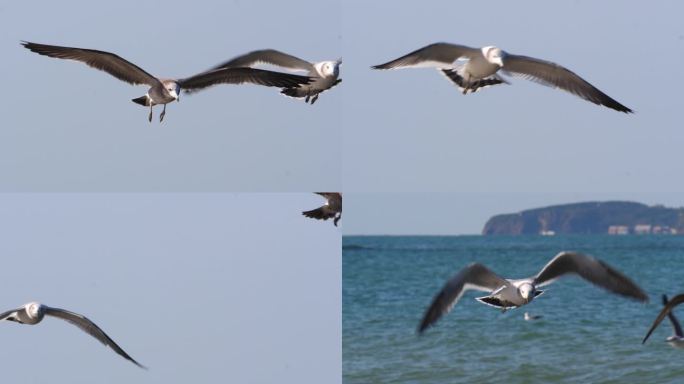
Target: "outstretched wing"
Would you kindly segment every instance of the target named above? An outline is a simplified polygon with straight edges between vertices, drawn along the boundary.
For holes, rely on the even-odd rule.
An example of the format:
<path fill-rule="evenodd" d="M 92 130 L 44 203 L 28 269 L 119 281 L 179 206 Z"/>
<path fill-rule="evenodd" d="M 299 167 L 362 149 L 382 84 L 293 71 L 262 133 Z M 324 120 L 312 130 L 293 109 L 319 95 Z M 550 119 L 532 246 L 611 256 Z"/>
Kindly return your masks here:
<path fill-rule="evenodd" d="M 179 80 L 178 83 L 183 89 L 191 91 L 200 90 L 218 84 L 241 84 L 248 83 L 266 86 L 284 88 L 293 87 L 297 87 L 304 84 L 308 84 L 312 79 L 308 77 L 271 71 L 249 68 L 222 68 L 201 73 L 188 78 Z"/>
<path fill-rule="evenodd" d="M 506 54 L 503 59 L 503 70 L 512 74 L 555 88 L 559 88 L 580 97 L 597 105 L 602 105 L 620 112 L 628 113 L 632 113 L 633 111 L 610 97 L 573 72 L 555 63 L 525 56 Z"/>
<path fill-rule="evenodd" d="M 310 71 L 314 69 L 312 64 L 309 62 L 294 56 L 272 49 L 265 49 L 263 50 L 258 50 L 236 57 L 217 66 L 214 69 L 234 67 L 250 67 L 253 65 L 261 63 L 277 66 L 294 70 Z"/>
<path fill-rule="evenodd" d="M 499 276 L 481 264 L 474 263 L 462 269 L 448 280 L 441 290 L 434 298 L 430 306 L 425 313 L 421 322 L 418 328 L 418 333 L 421 333 L 438 321 L 441 317 L 449 312 L 458 301 L 465 291 L 474 289 L 475 290 L 490 292 L 509 284 L 508 281 Z"/>
<path fill-rule="evenodd" d="M 15 318 L 16 318 L 17 314 L 17 312 L 21 310 L 23 308 L 19 308 L 11 310 L 10 310 L 0 314 L 0 321 L 9 319 L 10 317 Z"/>
<path fill-rule="evenodd" d="M 668 317 L 672 325 L 675 335 L 679 337 L 684 337 L 681 326 L 678 320 L 675 316 L 671 309 L 667 314 Z M 666 306 L 668 303 L 668 299 L 667 297 L 664 293 L 662 296 L 663 305 Z"/>
<path fill-rule="evenodd" d="M 673 308 L 680 304 L 684 302 L 684 294 L 680 294 L 671 299 L 661 311 L 658 315 L 651 327 L 642 341 L 642 344 L 645 343 L 652 333 L 662 321 L 670 312 Z"/>
<path fill-rule="evenodd" d="M 327 204 L 316 209 L 302 212 L 303 215 L 307 217 L 319 220 L 327 220 L 336 216 L 336 212 L 329 208 Z"/>
<path fill-rule="evenodd" d="M 461 57 L 471 57 L 480 52 L 479 49 L 464 46 L 440 42 L 442 43 L 434 43 L 414 51 L 399 58 L 383 64 L 373 66 L 372 69 L 394 69 L 414 67 L 425 67 L 450 68 L 455 61 Z"/>
<path fill-rule="evenodd" d="M 82 315 L 62 309 L 49 307 L 45 306 L 45 314 L 51 316 L 59 318 L 68 322 L 76 326 L 98 340 L 105 345 L 113 349 L 116 353 L 140 367 L 146 369 L 146 368 L 131 357 L 120 347 L 101 329 L 89 319 Z"/>
<path fill-rule="evenodd" d="M 36 53 L 50 57 L 80 61 L 93 68 L 104 71 L 122 81 L 135 85 L 146 84 L 150 86 L 154 86 L 159 84 L 159 80 L 134 64 L 112 53 L 97 50 L 39 44 L 28 42 L 23 42 L 22 45 L 26 48 Z"/>
<path fill-rule="evenodd" d="M 613 293 L 638 300 L 648 302 L 648 297 L 643 290 L 627 277 L 604 262 L 593 257 L 584 254 L 572 252 L 562 252 L 557 255 L 548 263 L 544 267 L 533 280 L 533 284 L 540 287 L 551 283 L 564 275 L 569 273 L 576 274 L 593 284 L 601 287 Z"/>

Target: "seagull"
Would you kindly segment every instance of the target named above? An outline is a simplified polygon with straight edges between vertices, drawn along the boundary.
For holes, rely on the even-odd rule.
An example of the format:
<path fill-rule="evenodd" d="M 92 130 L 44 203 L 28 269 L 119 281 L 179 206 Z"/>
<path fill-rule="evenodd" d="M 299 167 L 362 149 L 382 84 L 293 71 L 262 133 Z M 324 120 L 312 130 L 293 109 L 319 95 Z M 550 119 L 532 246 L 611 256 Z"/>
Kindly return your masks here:
<path fill-rule="evenodd" d="M 326 220 L 330 218 L 334 218 L 333 222 L 336 227 L 341 218 L 342 208 L 342 194 L 335 192 L 314 192 L 317 194 L 323 196 L 327 200 L 325 205 L 313 210 L 301 212 L 304 216 L 320 220 Z"/>
<path fill-rule="evenodd" d="M 102 330 L 93 322 L 84 316 L 79 314 L 62 309 L 50 307 L 36 302 L 31 302 L 19 308 L 8 311 L 0 314 L 0 321 L 4 320 L 13 321 L 22 324 L 34 325 L 40 323 L 46 315 L 62 319 L 74 325 L 95 338 L 105 345 L 110 347 L 118 354 L 141 368 L 145 369 L 147 368 L 140 364 L 131 357 L 121 348 Z"/>
<path fill-rule="evenodd" d="M 573 72 L 555 63 L 531 57 L 510 54 L 494 46 L 487 46 L 478 48 L 441 42 L 426 46 L 387 63 L 371 67 L 375 69 L 394 69 L 416 67 L 436 67 L 465 94 L 475 92 L 481 88 L 509 82 L 499 75 L 499 71 L 507 75 L 522 77 L 540 84 L 564 90 L 595 104 L 602 105 L 620 112 L 629 113 L 634 112 L 610 97 Z"/>
<path fill-rule="evenodd" d="M 297 71 L 305 71 L 310 78 L 314 79 L 311 83 L 297 87 L 291 87 L 283 89 L 281 93 L 294 98 L 304 98 L 305 102 L 310 103 L 312 106 L 318 98 L 319 94 L 337 85 L 343 80 L 339 78 L 339 68 L 343 59 L 332 61 L 310 62 L 288 54 L 272 49 L 264 49 L 250 52 L 219 65 L 213 69 L 241 67 L 250 67 L 256 64 L 262 63 L 272 65 Z"/>
<path fill-rule="evenodd" d="M 165 107 L 160 115 L 160 122 L 163 121 L 168 103 L 179 100 L 181 89 L 188 91 L 198 91 L 217 84 L 238 84 L 249 83 L 266 86 L 273 86 L 287 89 L 294 88 L 312 81 L 308 77 L 250 68 L 224 68 L 207 71 L 184 79 L 164 79 L 155 77 L 134 64 L 112 53 L 98 50 L 38 44 L 30 42 L 21 42 L 24 47 L 38 54 L 50 57 L 80 61 L 91 67 L 104 71 L 121 80 L 133 85 L 149 85 L 149 90 L 145 95 L 131 100 L 136 103 L 150 108 L 148 120 L 152 121 L 152 106 L 161 104 Z"/>
<path fill-rule="evenodd" d="M 436 295 L 418 327 L 418 333 L 421 333 L 434 324 L 444 315 L 450 311 L 466 290 L 477 290 L 491 292 L 486 296 L 475 298 L 485 304 L 502 309 L 502 312 L 528 304 L 536 297 L 544 293 L 538 289 L 553 282 L 564 275 L 573 273 L 584 279 L 613 293 L 645 302 L 649 301 L 647 295 L 633 282 L 628 278 L 602 261 L 584 254 L 564 251 L 556 255 L 551 261 L 546 264 L 536 276 L 524 279 L 504 279 L 493 272 L 483 265 L 478 263 L 472 263 L 461 270 L 448 280 L 440 292 Z"/>
<path fill-rule="evenodd" d="M 532 315 L 528 312 L 525 312 L 524 315 L 524 320 L 528 321 L 532 321 L 537 320 L 542 318 L 544 316 L 538 315 Z"/>
<path fill-rule="evenodd" d="M 684 294 L 681 294 L 674 297 L 672 300 L 668 301 L 666 294 L 662 296 L 664 308 L 661 311 L 641 343 L 644 344 L 651 334 L 660 323 L 667 316 L 672 324 L 675 334 L 667 338 L 666 341 L 672 346 L 676 348 L 684 348 L 684 334 L 682 333 L 682 329 L 678 321 L 672 312 L 672 309 L 683 302 L 684 302 Z"/>

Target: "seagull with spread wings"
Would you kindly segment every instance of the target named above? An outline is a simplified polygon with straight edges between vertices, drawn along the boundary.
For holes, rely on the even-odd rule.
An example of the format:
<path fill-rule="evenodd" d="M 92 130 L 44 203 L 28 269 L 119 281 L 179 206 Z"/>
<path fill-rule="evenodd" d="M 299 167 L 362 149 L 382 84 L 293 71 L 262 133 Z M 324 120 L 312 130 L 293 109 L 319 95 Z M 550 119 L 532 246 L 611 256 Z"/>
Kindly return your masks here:
<path fill-rule="evenodd" d="M 434 298 L 430 306 L 425 313 L 417 331 L 421 333 L 434 324 L 444 315 L 448 313 L 458 301 L 466 290 L 476 290 L 490 292 L 487 296 L 476 298 L 479 302 L 501 309 L 504 313 L 507 309 L 516 308 L 527 304 L 544 292 L 538 288 L 548 285 L 564 275 L 575 274 L 593 284 L 603 288 L 612 293 L 644 302 L 649 301 L 644 291 L 627 277 L 604 262 L 591 256 L 574 252 L 561 252 L 546 264 L 536 276 L 524 279 L 504 279 L 483 265 L 478 263 L 471 264 L 462 269 L 450 278 Z"/>
<path fill-rule="evenodd" d="M 620 112 L 629 113 L 633 111 L 610 97 L 573 72 L 562 66 L 555 63 L 527 56 L 510 54 L 494 46 L 488 46 L 477 48 L 441 42 L 426 46 L 392 61 L 371 67 L 375 69 L 393 69 L 417 67 L 436 67 L 465 94 L 475 92 L 481 88 L 509 82 L 498 74 L 522 77 L 540 84 L 564 90 L 595 104 L 602 105 Z"/>
<path fill-rule="evenodd" d="M 303 215 L 307 217 L 319 220 L 327 220 L 334 217 L 333 223 L 336 226 L 341 217 L 342 211 L 342 194 L 335 192 L 315 192 L 326 199 L 325 205 L 313 210 L 301 212 Z"/>
<path fill-rule="evenodd" d="M 83 62 L 89 66 L 106 72 L 118 79 L 133 85 L 146 85 L 150 87 L 145 95 L 131 100 L 143 106 L 150 106 L 150 111 L 148 119 L 151 123 L 153 112 L 151 108 L 155 105 L 164 105 L 163 110 L 160 116 L 160 122 L 163 121 L 168 103 L 179 100 L 181 90 L 190 91 L 197 91 L 219 84 L 239 84 L 250 83 L 264 86 L 277 87 L 285 89 L 296 88 L 311 81 L 309 77 L 244 67 L 222 68 L 208 71 L 181 79 L 164 79 L 153 76 L 141 68 L 115 54 L 98 50 L 48 45 L 29 42 L 22 42 L 24 47 L 36 53 L 49 57 L 72 60 Z"/>
<path fill-rule="evenodd" d="M 16 322 L 22 324 L 34 325 L 40 323 L 46 315 L 64 320 L 76 326 L 98 340 L 106 346 L 108 346 L 121 356 L 130 361 L 139 367 L 146 368 L 130 356 L 109 337 L 106 333 L 90 320 L 84 316 L 73 312 L 62 309 L 50 307 L 36 302 L 31 302 L 19 308 L 8 311 L 0 314 L 0 321 L 5 320 Z"/>
<path fill-rule="evenodd" d="M 241 56 L 236 57 L 228 61 L 217 66 L 212 69 L 243 67 L 250 67 L 260 64 L 266 64 L 276 66 L 290 70 L 306 72 L 306 76 L 311 77 L 313 82 L 296 87 L 284 88 L 280 93 L 295 98 L 304 98 L 304 101 L 313 105 L 316 101 L 321 93 L 337 85 L 343 80 L 339 78 L 340 71 L 339 70 L 342 60 L 340 59 L 333 61 L 310 62 L 288 54 L 272 49 L 264 49 L 250 52 Z"/>

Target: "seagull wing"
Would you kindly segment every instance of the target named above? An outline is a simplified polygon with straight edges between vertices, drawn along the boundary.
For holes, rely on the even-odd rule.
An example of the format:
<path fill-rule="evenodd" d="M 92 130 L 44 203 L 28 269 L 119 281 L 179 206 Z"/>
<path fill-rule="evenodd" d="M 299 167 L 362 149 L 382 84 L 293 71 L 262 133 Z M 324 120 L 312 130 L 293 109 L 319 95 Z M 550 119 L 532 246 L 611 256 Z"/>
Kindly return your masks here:
<path fill-rule="evenodd" d="M 250 68 L 222 68 L 201 73 L 185 79 L 178 80 L 178 84 L 186 90 L 195 91 L 219 84 L 239 84 L 250 83 L 259 85 L 283 88 L 288 88 L 297 87 L 304 84 L 308 84 L 311 80 L 309 77 L 277 72 Z"/>
<path fill-rule="evenodd" d="M 611 292 L 638 300 L 647 302 L 648 298 L 641 288 L 624 275 L 611 267 L 602 261 L 581 253 L 569 252 L 562 252 L 557 255 L 548 263 L 544 267 L 532 281 L 535 286 L 544 286 L 549 284 L 564 275 L 569 273 L 573 273 L 578 275 L 584 279 Z"/>
<path fill-rule="evenodd" d="M 644 338 L 641 344 L 645 343 L 652 333 L 662 321 L 670 312 L 673 308 L 680 304 L 684 302 L 684 294 L 680 294 L 671 299 L 661 311 L 658 315 L 651 327 Z"/>
<path fill-rule="evenodd" d="M 16 319 L 17 312 L 21 310 L 23 308 L 18 308 L 16 309 L 10 310 L 0 314 L 0 321 L 5 320 L 11 317 L 15 317 Z"/>
<path fill-rule="evenodd" d="M 602 105 L 620 112 L 632 113 L 633 111 L 610 97 L 595 87 L 573 72 L 555 63 L 525 56 L 506 54 L 503 59 L 503 70 L 515 76 L 519 76 L 553 88 L 559 88 L 580 97 L 597 105 Z"/>
<path fill-rule="evenodd" d="M 22 45 L 26 48 L 38 54 L 55 58 L 75 60 L 82 62 L 93 68 L 107 72 L 118 79 L 133 85 L 137 85 L 146 84 L 150 86 L 154 86 L 159 84 L 159 80 L 134 64 L 112 53 L 89 49 L 67 47 L 39 44 L 28 42 L 23 42 Z"/>
<path fill-rule="evenodd" d="M 460 57 L 471 57 L 481 50 L 465 46 L 446 43 L 434 43 L 414 51 L 399 58 L 383 64 L 378 65 L 371 67 L 374 69 L 393 69 L 415 67 L 426 67 L 451 68 L 453 63 Z"/>
<path fill-rule="evenodd" d="M 146 368 L 131 357 L 109 337 L 106 333 L 90 320 L 84 316 L 79 314 L 62 309 L 49 307 L 45 306 L 45 314 L 51 316 L 59 318 L 68 322 L 74 325 L 95 338 L 105 345 L 113 349 L 116 353 L 140 367 L 146 369 Z"/>
<path fill-rule="evenodd" d="M 679 338 L 684 337 L 684 332 L 683 334 L 681 326 L 680 324 L 672 311 L 668 311 L 667 315 L 673 327 L 676 336 L 681 337 Z M 667 297 L 664 293 L 662 296 L 663 302 L 664 307 L 668 304 L 668 299 Z"/>
<path fill-rule="evenodd" d="M 342 199 L 341 193 L 335 192 L 314 192 L 317 194 L 323 197 L 327 200 L 337 199 L 341 200 L 341 197 Z"/>
<path fill-rule="evenodd" d="M 441 290 L 434 298 L 429 308 L 425 313 L 421 322 L 418 328 L 418 333 L 421 333 L 438 321 L 441 317 L 449 312 L 458 301 L 466 290 L 477 290 L 491 292 L 510 283 L 481 264 L 474 263 L 462 269 L 448 280 Z"/>
<path fill-rule="evenodd" d="M 288 54 L 272 49 L 271 49 L 253 51 L 248 53 L 234 58 L 215 67 L 214 69 L 234 67 L 250 67 L 256 64 L 263 63 L 290 69 L 295 70 L 311 71 L 314 69 L 313 65 L 309 62 Z"/>
<path fill-rule="evenodd" d="M 303 215 L 307 217 L 319 220 L 326 220 L 335 217 L 336 212 L 330 209 L 328 205 L 324 205 L 316 209 L 302 212 Z"/>

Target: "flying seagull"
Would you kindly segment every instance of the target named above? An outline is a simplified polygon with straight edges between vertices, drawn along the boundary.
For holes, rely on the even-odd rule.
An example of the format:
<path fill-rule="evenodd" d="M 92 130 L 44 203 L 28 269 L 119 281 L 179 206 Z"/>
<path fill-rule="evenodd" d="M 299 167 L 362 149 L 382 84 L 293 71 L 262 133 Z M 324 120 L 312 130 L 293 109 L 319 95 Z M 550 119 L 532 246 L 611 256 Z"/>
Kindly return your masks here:
<path fill-rule="evenodd" d="M 145 369 L 147 368 L 140 364 L 131 357 L 94 323 L 84 316 L 79 314 L 62 309 L 50 307 L 36 302 L 31 302 L 19 308 L 8 311 L 0 314 L 0 321 L 5 320 L 12 321 L 23 324 L 35 325 L 42 321 L 45 315 L 62 319 L 74 325 L 95 338 L 105 345 L 113 349 L 116 353 L 140 367 Z"/>
<path fill-rule="evenodd" d="M 465 94 L 474 92 L 482 88 L 508 82 L 498 74 L 500 70 L 505 75 L 522 77 L 547 86 L 564 90 L 598 105 L 602 105 L 620 112 L 631 113 L 633 111 L 610 97 L 573 72 L 555 63 L 531 57 L 510 54 L 494 46 L 486 46 L 478 49 L 466 46 L 441 42 L 429 45 L 392 61 L 371 67 L 375 69 L 394 69 L 416 67 L 436 67 Z"/>
<path fill-rule="evenodd" d="M 334 217 L 333 223 L 336 226 L 341 217 L 342 209 L 342 194 L 335 192 L 316 192 L 316 194 L 323 196 L 327 200 L 325 205 L 313 210 L 301 212 L 304 216 L 320 220 L 326 220 Z"/>
<path fill-rule="evenodd" d="M 207 71 L 184 79 L 164 79 L 155 77 L 134 64 L 112 53 L 97 50 L 57 46 L 23 42 L 24 47 L 38 54 L 56 58 L 80 61 L 91 67 L 104 71 L 125 82 L 135 85 L 149 85 L 149 90 L 145 95 L 131 100 L 138 104 L 151 107 L 148 120 L 152 120 L 152 106 L 161 104 L 165 107 L 160 115 L 160 122 L 163 121 L 167 104 L 173 101 L 179 101 L 181 89 L 188 91 L 198 91 L 217 84 L 238 84 L 249 83 L 266 86 L 272 86 L 286 89 L 295 88 L 303 84 L 307 84 L 312 80 L 308 77 L 271 71 L 249 68 L 224 68 Z"/>
<path fill-rule="evenodd" d="M 666 341 L 672 346 L 678 348 L 684 348 L 684 334 L 682 333 L 682 329 L 678 321 L 672 312 L 673 308 L 684 302 L 684 294 L 681 294 L 674 297 L 672 300 L 668 301 L 667 296 L 663 294 L 663 303 L 664 307 L 661 311 L 641 343 L 645 343 L 652 333 L 662 321 L 667 316 L 672 324 L 675 334 L 667 338 Z"/>
<path fill-rule="evenodd" d="M 489 295 L 477 298 L 482 303 L 499 308 L 504 312 L 508 309 L 520 307 L 529 303 L 544 292 L 536 288 L 546 286 L 566 274 L 575 274 L 591 283 L 617 294 L 644 302 L 648 301 L 647 295 L 633 282 L 628 278 L 602 261 L 590 256 L 574 252 L 561 252 L 546 264 L 536 276 L 524 279 L 504 279 L 493 272 L 483 265 L 478 263 L 471 264 L 461 270 L 448 280 L 440 292 L 436 295 L 418 327 L 418 332 L 421 333 L 434 324 L 444 315 L 450 311 L 466 290 L 476 290 L 490 292 Z"/>
<path fill-rule="evenodd" d="M 310 62 L 288 54 L 272 49 L 264 49 L 250 52 L 219 65 L 213 69 L 241 67 L 251 67 L 254 65 L 262 63 L 297 71 L 305 71 L 307 76 L 313 79 L 311 83 L 297 87 L 291 87 L 283 89 L 281 93 L 294 98 L 304 98 L 305 102 L 312 104 L 318 99 L 319 94 L 337 85 L 342 81 L 339 77 L 339 70 L 342 60 L 314 62 Z"/>

